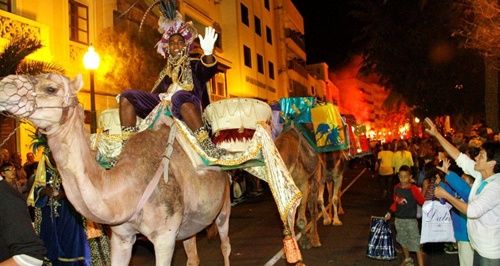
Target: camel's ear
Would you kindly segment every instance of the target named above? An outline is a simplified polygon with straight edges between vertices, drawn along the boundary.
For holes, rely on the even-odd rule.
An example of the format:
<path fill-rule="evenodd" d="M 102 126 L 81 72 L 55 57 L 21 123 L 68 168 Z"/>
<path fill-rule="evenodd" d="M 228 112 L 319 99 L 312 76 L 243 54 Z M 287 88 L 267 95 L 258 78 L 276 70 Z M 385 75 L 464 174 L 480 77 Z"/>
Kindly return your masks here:
<path fill-rule="evenodd" d="M 82 74 L 78 74 L 71 82 L 71 87 L 75 92 L 75 93 L 79 91 L 83 86 L 83 83 Z"/>

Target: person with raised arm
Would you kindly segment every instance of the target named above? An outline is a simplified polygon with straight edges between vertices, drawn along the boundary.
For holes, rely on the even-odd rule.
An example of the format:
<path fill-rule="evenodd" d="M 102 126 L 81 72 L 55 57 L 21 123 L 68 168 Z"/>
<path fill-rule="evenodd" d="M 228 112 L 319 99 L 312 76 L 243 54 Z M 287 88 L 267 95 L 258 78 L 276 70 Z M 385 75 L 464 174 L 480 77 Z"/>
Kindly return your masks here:
<path fill-rule="evenodd" d="M 500 265 L 500 178 L 500 144 L 489 142 L 482 144 L 479 154 L 473 159 L 462 153 L 445 138 L 440 134 L 432 121 L 426 117 L 425 122 L 427 125 L 426 132 L 435 138 L 445 150 L 456 162 L 458 166 L 462 168 L 465 173 L 475 178 L 469 196 L 467 203 L 453 196 L 440 186 L 435 189 L 435 196 L 446 200 L 462 213 L 467 216 L 467 227 L 469 239 L 474 251 L 474 265 Z"/>

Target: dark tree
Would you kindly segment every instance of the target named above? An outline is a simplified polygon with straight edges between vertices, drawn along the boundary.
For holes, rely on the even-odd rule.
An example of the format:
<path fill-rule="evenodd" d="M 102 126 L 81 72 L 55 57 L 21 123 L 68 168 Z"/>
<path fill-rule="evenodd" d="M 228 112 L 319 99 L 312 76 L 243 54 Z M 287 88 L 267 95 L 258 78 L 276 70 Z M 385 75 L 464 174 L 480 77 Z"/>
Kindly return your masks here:
<path fill-rule="evenodd" d="M 381 75 L 383 84 L 388 88 L 402 95 L 408 105 L 414 107 L 414 113 L 419 116 L 433 116 L 447 114 L 480 114 L 484 109 L 483 97 L 484 93 L 484 66 L 481 58 L 475 51 L 460 48 L 463 38 L 453 36 L 465 11 L 464 7 L 451 0 L 429 1 L 406 0 L 408 1 L 385 0 L 383 1 L 360 1 L 358 9 L 352 13 L 366 25 L 361 36 L 368 41 L 364 51 L 365 59 L 365 71 L 375 71 Z"/>

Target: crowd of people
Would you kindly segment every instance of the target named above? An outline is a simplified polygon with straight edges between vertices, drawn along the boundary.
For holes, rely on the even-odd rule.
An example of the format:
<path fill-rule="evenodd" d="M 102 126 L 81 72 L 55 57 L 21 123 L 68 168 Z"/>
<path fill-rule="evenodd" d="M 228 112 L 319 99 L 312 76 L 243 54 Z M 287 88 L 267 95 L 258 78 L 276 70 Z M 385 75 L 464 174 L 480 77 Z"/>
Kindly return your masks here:
<path fill-rule="evenodd" d="M 0 240 L 0 265 L 38 265 L 110 265 L 110 255 L 109 238 L 102 226 L 85 219 L 76 211 L 66 197 L 62 186 L 62 182 L 43 135 L 39 134 L 38 146 L 42 151 L 42 157 L 40 162 L 35 160 L 35 155 L 31 152 L 26 153 L 26 162 L 21 165 L 20 154 L 12 154 L 6 149 L 0 149 L 0 213 Z"/>
<path fill-rule="evenodd" d="M 447 243 L 443 246 L 448 254 L 458 253 L 460 265 L 500 265 L 500 205 L 500 180 L 496 177 L 500 176 L 500 146 L 499 135 L 484 127 L 480 127 L 468 134 L 459 133 L 443 135 L 430 119 L 426 119 L 426 137 L 408 140 L 397 140 L 376 146 L 374 155 L 377 160 L 375 168 L 380 187 L 381 197 L 391 202 L 388 213 L 384 217 L 388 220 L 395 217 L 396 241 L 400 244 L 404 257 L 402 265 L 414 265 L 410 252 L 415 252 L 418 265 L 424 265 L 424 253 L 420 242 L 422 206 L 425 201 L 439 200 L 450 204 L 450 213 L 456 243 Z"/>

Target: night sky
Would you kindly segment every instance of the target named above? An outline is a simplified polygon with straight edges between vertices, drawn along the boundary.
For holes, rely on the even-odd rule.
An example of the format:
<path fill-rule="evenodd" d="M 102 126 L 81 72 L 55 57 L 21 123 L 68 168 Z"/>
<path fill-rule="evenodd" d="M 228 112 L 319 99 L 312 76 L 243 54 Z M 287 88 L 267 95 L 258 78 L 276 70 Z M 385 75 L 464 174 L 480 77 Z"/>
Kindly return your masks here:
<path fill-rule="evenodd" d="M 345 64 L 352 54 L 358 52 L 363 45 L 362 41 L 354 41 L 358 35 L 361 27 L 351 15 L 349 11 L 353 8 L 350 0 L 337 0 L 321 1 L 299 0 L 292 0 L 292 1 L 304 18 L 306 50 L 307 54 L 307 63 L 326 62 L 332 68 L 340 67 Z"/>

